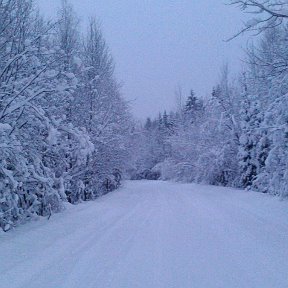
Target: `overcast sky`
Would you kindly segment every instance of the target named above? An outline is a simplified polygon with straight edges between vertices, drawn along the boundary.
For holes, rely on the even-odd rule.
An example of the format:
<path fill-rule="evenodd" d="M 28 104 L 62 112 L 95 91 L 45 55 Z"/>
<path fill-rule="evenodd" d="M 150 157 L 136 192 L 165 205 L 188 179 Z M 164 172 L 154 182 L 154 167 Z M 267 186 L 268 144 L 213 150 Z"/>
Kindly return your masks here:
<path fill-rule="evenodd" d="M 241 71 L 241 59 L 246 41 L 243 36 L 228 43 L 224 41 L 240 29 L 244 15 L 235 7 L 224 5 L 224 0 L 124 0 L 120 1 L 112 0 L 70 0 L 81 20 L 83 28 L 90 16 L 96 16 L 102 24 L 102 31 L 116 63 L 116 76 L 123 84 L 122 92 L 125 98 L 131 101 L 132 110 L 135 116 L 142 119 L 148 116 L 154 116 L 165 109 L 169 110 L 175 106 L 175 91 L 178 86 L 183 87 L 183 94 L 188 95 L 190 88 L 194 90 L 198 96 L 205 96 L 209 94 L 219 78 L 219 72 L 222 65 L 228 62 L 232 71 Z M 38 0 L 42 11 L 48 16 L 55 15 L 57 8 L 60 4 L 60 0 Z"/>

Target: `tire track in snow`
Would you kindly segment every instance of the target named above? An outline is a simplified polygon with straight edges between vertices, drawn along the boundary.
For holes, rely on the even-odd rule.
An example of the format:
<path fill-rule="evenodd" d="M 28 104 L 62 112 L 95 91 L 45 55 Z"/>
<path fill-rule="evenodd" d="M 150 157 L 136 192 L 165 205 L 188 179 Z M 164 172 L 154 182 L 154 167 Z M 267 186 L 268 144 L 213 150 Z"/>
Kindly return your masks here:
<path fill-rule="evenodd" d="M 12 269 L 1 272 L 1 279 L 11 279 L 11 288 L 22 287 L 24 288 L 29 287 L 29 283 L 34 281 L 39 282 L 39 285 L 44 288 L 45 282 L 43 285 L 42 278 L 47 278 L 47 272 L 50 269 L 52 275 L 54 271 L 59 276 L 60 271 L 63 277 L 66 269 L 68 275 L 69 275 L 69 267 L 63 267 L 62 263 L 66 263 L 68 258 L 70 265 L 73 265 L 74 259 L 96 242 L 107 236 L 106 235 L 107 232 L 112 233 L 124 222 L 128 219 L 137 215 L 137 211 L 141 208 L 142 202 L 137 202 L 135 206 L 129 211 L 124 211 L 120 218 L 117 212 L 111 221 L 110 217 L 104 227 L 98 227 L 99 222 L 93 223 L 93 220 L 86 226 L 76 230 L 71 234 L 69 234 L 69 238 L 67 240 L 67 235 L 62 235 L 64 236 L 53 243 L 52 242 L 50 247 L 44 247 L 40 254 L 33 258 L 23 260 Z M 60 266 L 63 270 L 55 271 L 54 266 Z M 104 217 L 105 221 L 105 215 L 99 215 L 99 217 Z M 29 267 L 34 267 L 37 269 L 33 270 Z M 40 264 L 38 259 L 42 259 Z M 95 233 L 91 233 L 91 231 L 95 231 Z M 64 276 L 65 278 L 69 276 Z"/>

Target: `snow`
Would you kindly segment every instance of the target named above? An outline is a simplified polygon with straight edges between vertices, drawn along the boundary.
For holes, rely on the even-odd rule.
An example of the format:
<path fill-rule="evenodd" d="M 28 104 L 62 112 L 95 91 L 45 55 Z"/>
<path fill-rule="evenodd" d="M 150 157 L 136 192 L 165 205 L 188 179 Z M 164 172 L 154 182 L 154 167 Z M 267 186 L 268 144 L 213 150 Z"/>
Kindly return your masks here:
<path fill-rule="evenodd" d="M 49 221 L 45 218 L 27 224 L 7 233 L 0 233 L 0 287 L 59 288 L 93 287 L 106 288 L 165 288 L 260 288 L 287 288 L 288 278 L 288 203 L 268 195 L 228 188 L 189 184 L 180 184 L 157 181 L 133 181 L 125 183 L 121 189 L 91 202 L 67 207 L 66 211 L 52 216 Z"/>
<path fill-rule="evenodd" d="M 253 27 L 260 23 L 261 23 L 262 19 L 260 18 L 254 18 L 250 19 L 250 20 L 246 22 L 246 27 Z"/>
<path fill-rule="evenodd" d="M 3 131 L 12 129 L 11 125 L 4 123 L 0 123 L 0 132 L 2 130 Z"/>
<path fill-rule="evenodd" d="M 47 140 L 50 145 L 55 145 L 57 144 L 57 140 L 60 138 L 61 134 L 55 127 L 51 126 L 49 126 L 49 131 L 48 135 Z"/>
<path fill-rule="evenodd" d="M 76 56 L 74 56 L 73 59 L 74 64 L 79 68 L 80 67 L 83 65 L 81 58 L 80 58 Z"/>

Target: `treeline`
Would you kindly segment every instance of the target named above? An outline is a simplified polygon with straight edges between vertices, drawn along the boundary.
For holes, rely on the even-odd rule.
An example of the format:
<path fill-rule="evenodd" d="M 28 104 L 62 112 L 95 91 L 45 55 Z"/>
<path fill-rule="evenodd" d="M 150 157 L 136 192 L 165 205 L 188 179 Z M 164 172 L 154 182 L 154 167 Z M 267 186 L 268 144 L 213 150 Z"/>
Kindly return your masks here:
<path fill-rule="evenodd" d="M 134 178 L 151 178 L 159 176 L 163 179 L 172 179 L 176 180 L 245 188 L 286 197 L 288 196 L 288 57 L 287 49 L 288 45 L 288 26 L 284 23 L 266 28 L 257 44 L 251 45 L 247 52 L 246 67 L 237 80 L 231 81 L 227 67 L 223 68 L 221 79 L 208 99 L 197 98 L 192 91 L 184 104 L 180 104 L 178 109 L 168 114 L 165 112 L 154 120 L 147 119 L 145 126 L 135 131 L 133 141 L 138 141 L 140 151 L 134 154 L 141 156 L 134 158 Z"/>
<path fill-rule="evenodd" d="M 127 161 L 128 153 L 126 142 L 131 120 L 127 105 L 120 95 L 119 85 L 114 76 L 114 63 L 97 21 L 91 19 L 84 36 L 79 31 L 79 21 L 72 8 L 66 1 L 62 1 L 62 6 L 53 22 L 44 20 L 34 7 L 32 0 L 0 0 L 0 226 L 4 231 L 36 215 L 48 216 L 63 209 L 63 201 L 74 203 L 93 199 L 118 187 Z"/>

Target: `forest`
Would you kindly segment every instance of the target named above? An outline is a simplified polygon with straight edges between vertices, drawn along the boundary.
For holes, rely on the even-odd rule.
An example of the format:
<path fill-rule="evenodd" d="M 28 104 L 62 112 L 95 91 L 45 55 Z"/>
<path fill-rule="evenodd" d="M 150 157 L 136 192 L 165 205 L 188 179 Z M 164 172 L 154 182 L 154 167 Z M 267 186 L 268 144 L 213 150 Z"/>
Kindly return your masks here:
<path fill-rule="evenodd" d="M 284 11 L 285 1 L 254 1 L 230 1 L 230 5 L 236 5 L 243 10 L 256 16 L 248 21 L 229 41 L 243 33 L 252 32 L 255 37 L 254 41 L 249 43 L 245 56 L 245 68 L 235 77 L 230 75 L 229 64 L 219 68 L 221 75 L 218 84 L 212 88 L 210 97 L 203 97 L 197 95 L 192 91 L 187 98 L 179 88 L 176 94 L 177 98 L 177 108 L 172 112 L 163 111 L 154 119 L 148 118 L 144 126 L 134 130 L 135 151 L 133 161 L 136 170 L 132 177 L 136 179 L 144 178 L 183 181 L 242 188 L 277 195 L 283 198 L 288 196 L 288 96 L 287 92 L 288 78 L 288 62 L 287 43 L 288 28 L 286 21 L 288 14 Z M 259 18 L 260 13 L 264 18 Z"/>
<path fill-rule="evenodd" d="M 180 89 L 177 93 L 177 103 L 174 111 L 161 111 L 154 119 L 148 118 L 145 123 L 140 123 L 133 118 L 129 105 L 121 93 L 121 85 L 115 77 L 113 57 L 101 31 L 101 26 L 95 18 L 91 18 L 85 33 L 80 32 L 78 16 L 68 2 L 64 1 L 53 21 L 48 21 L 36 10 L 33 0 L 0 0 L 0 228 L 5 231 L 38 216 L 50 218 L 52 214 L 63 211 L 65 201 L 74 204 L 95 199 L 119 187 L 123 179 L 156 179 L 198 183 L 241 188 L 274 195 L 284 198 L 288 196 L 288 28 L 286 20 L 288 16 L 277 1 L 265 1 L 266 6 L 260 1 L 229 1 L 234 5 L 257 15 L 266 13 L 267 18 L 253 18 L 239 33 L 254 33 L 258 35 L 247 49 L 245 57 L 245 68 L 237 77 L 231 76 L 229 65 L 219 68 L 222 74 L 218 84 L 211 88 L 210 98 L 194 94 L 193 87 L 189 95 L 185 95 Z"/>

